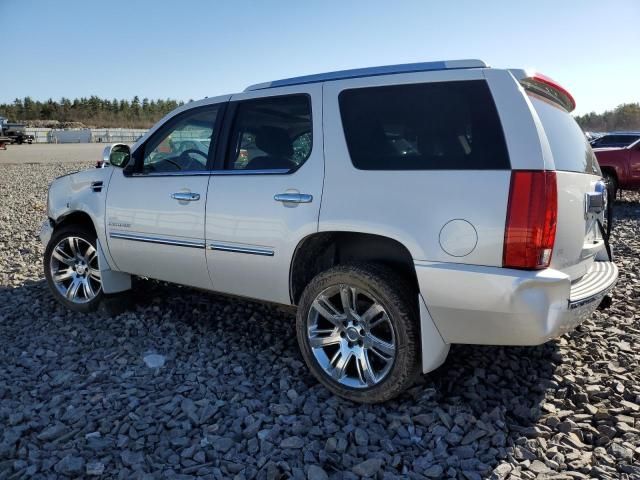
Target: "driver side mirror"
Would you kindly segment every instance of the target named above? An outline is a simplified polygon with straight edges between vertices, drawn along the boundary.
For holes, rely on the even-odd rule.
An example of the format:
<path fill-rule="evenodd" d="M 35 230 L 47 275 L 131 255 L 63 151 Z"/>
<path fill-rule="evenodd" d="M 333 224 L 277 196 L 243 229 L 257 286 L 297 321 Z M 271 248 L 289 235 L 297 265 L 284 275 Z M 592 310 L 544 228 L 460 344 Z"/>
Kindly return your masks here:
<path fill-rule="evenodd" d="M 111 165 L 115 167 L 124 168 L 128 163 L 131 157 L 131 152 L 129 146 L 125 144 L 114 144 L 106 147 L 103 151 L 103 161 L 105 165 Z"/>

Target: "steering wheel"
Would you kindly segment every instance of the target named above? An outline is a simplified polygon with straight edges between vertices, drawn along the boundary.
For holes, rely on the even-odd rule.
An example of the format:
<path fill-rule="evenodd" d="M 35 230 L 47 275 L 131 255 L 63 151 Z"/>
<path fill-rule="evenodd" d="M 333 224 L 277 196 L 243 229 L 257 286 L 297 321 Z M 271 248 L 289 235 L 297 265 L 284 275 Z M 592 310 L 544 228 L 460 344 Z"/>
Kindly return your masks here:
<path fill-rule="evenodd" d="M 197 162 L 201 166 L 200 162 L 188 156 L 193 153 L 201 155 L 204 159 L 204 165 L 206 165 L 208 158 L 208 154 L 201 151 L 197 149 L 187 149 L 180 153 L 179 158 L 184 161 L 189 165 L 193 162 Z"/>
<path fill-rule="evenodd" d="M 181 158 L 183 156 L 188 157 L 189 154 L 193 153 L 201 155 L 205 158 L 205 162 L 208 158 L 208 154 L 201 151 L 202 150 L 194 149 L 187 149 L 180 153 Z"/>

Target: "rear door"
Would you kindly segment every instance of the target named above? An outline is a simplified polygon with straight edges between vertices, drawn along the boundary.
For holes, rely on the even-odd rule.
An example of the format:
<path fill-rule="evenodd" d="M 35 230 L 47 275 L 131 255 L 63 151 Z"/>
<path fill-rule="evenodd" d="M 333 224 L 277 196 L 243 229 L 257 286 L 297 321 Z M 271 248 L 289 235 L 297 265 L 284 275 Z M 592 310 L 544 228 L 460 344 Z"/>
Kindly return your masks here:
<path fill-rule="evenodd" d="M 565 271 L 573 279 L 577 279 L 586 273 L 592 263 L 597 252 L 603 248 L 603 241 L 599 233 L 597 222 L 598 218 L 603 219 L 603 214 L 588 211 L 588 194 L 600 194 L 601 172 L 594 154 L 584 134 L 569 112 L 554 102 L 534 93 L 527 94 L 543 128 L 555 166 L 558 190 L 558 213 L 556 238 L 550 267 Z"/>
<path fill-rule="evenodd" d="M 225 122 L 225 137 L 229 140 L 218 156 L 218 162 L 211 178 L 206 209 L 206 256 L 213 287 L 216 291 L 288 304 L 290 300 L 289 289 L 289 272 L 291 259 L 298 244 L 306 236 L 317 232 L 324 173 L 324 161 L 322 135 L 322 84 L 312 84 L 299 86 L 246 92 L 232 97 Z"/>

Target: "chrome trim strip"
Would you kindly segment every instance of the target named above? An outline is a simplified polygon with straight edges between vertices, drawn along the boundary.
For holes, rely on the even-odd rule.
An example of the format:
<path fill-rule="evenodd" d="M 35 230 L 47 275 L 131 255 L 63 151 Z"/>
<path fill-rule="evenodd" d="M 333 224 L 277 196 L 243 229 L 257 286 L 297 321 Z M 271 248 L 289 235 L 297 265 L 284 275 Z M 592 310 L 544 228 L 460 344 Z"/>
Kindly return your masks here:
<path fill-rule="evenodd" d="M 570 311 L 575 309 L 600 300 L 612 291 L 615 286 L 615 282 L 614 284 L 607 288 L 590 296 L 583 299 L 576 300 L 574 301 L 568 300 L 568 307 Z"/>
<path fill-rule="evenodd" d="M 292 172 L 288 169 L 253 169 L 251 170 L 213 170 L 191 171 L 160 172 L 140 173 L 133 173 L 129 175 L 132 177 L 142 178 L 147 177 L 164 177 L 187 176 L 206 176 L 213 175 L 217 176 L 238 175 L 268 175 L 287 174 Z"/>
<path fill-rule="evenodd" d="M 274 256 L 274 252 L 273 249 L 260 247 L 230 246 L 232 245 L 217 243 L 212 243 L 208 245 L 208 249 L 213 250 L 229 252 L 265 256 Z"/>
<path fill-rule="evenodd" d="M 143 173 L 137 172 L 130 175 L 132 177 L 163 177 L 186 176 L 207 176 L 211 174 L 211 170 L 200 170 L 198 171 L 186 171 L 164 172 L 157 172 Z"/>
<path fill-rule="evenodd" d="M 206 243 L 202 242 L 183 240 L 176 240 L 159 237 L 125 233 L 113 232 L 109 232 L 109 238 L 128 240 L 141 242 L 177 246 L 204 249 Z"/>
<path fill-rule="evenodd" d="M 213 175 L 247 175 L 284 174 L 290 173 L 290 169 L 258 169 L 246 170 L 241 169 L 237 170 L 212 170 L 210 173 Z"/>

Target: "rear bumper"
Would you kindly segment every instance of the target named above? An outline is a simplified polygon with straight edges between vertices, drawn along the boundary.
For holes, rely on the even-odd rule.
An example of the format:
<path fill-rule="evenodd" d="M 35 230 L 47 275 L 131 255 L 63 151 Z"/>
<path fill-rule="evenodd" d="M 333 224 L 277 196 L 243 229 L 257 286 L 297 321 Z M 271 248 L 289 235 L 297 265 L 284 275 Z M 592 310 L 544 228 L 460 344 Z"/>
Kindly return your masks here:
<path fill-rule="evenodd" d="M 590 316 L 605 295 L 611 291 L 617 281 L 618 269 L 612 262 L 595 262 L 586 275 L 572 284 L 568 275 L 557 270 L 525 271 L 500 268 L 443 263 L 415 262 L 420 289 L 429 312 L 443 339 L 448 343 L 507 345 L 537 345 L 568 332 Z"/>

